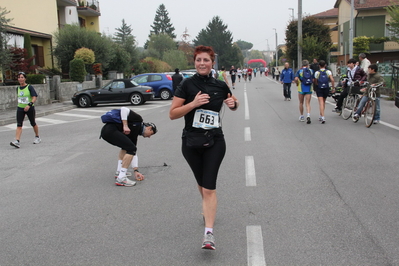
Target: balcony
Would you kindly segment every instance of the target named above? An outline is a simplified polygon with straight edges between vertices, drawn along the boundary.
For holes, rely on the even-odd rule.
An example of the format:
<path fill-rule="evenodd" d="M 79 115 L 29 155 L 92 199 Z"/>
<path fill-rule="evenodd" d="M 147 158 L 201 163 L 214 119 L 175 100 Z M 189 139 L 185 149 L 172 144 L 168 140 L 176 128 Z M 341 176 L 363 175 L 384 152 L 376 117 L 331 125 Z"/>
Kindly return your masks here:
<path fill-rule="evenodd" d="M 93 0 L 89 1 L 89 0 L 86 1 L 78 0 L 78 6 L 77 8 L 78 14 L 83 16 L 90 17 L 101 16 L 99 4 L 99 1 Z"/>
<path fill-rule="evenodd" d="M 72 6 L 77 6 L 77 2 L 74 0 L 57 0 L 57 6 L 63 6 L 61 7 Z"/>

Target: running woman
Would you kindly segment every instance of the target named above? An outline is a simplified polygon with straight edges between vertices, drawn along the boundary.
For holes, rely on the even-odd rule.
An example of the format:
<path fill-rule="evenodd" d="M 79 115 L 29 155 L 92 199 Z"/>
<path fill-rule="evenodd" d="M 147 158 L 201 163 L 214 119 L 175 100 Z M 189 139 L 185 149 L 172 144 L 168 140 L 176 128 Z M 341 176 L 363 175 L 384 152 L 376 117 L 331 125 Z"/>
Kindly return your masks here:
<path fill-rule="evenodd" d="M 175 93 L 170 109 L 169 116 L 172 120 L 180 118 L 184 116 L 185 124 L 183 131 L 181 148 L 183 155 L 194 174 L 202 200 L 202 205 L 205 223 L 204 237 L 202 243 L 202 248 L 215 250 L 215 239 L 213 232 L 217 206 L 216 183 L 218 172 L 226 151 L 226 145 L 220 122 L 220 112 L 224 102 L 230 110 L 236 111 L 239 105 L 237 98 L 233 96 L 231 91 L 225 82 L 211 78 L 210 74 L 212 66 L 215 62 L 215 55 L 214 51 L 210 46 L 201 46 L 196 47 L 194 54 L 195 67 L 197 72 L 194 76 L 184 79 Z M 187 146 L 192 136 L 197 133 L 201 133 L 201 135 L 213 135 L 213 144 L 206 147 L 196 148 Z"/>
<path fill-rule="evenodd" d="M 18 86 L 16 90 L 18 99 L 18 105 L 16 114 L 17 126 L 15 137 L 14 141 L 10 142 L 10 145 L 16 148 L 20 148 L 20 139 L 22 132 L 22 128 L 25 115 L 27 115 L 31 125 L 33 128 L 35 135 L 34 139 L 33 144 L 38 144 L 41 142 L 41 138 L 39 136 L 39 130 L 38 126 L 35 121 L 35 109 L 34 104 L 36 101 L 38 96 L 34 88 L 30 85 L 26 83 L 26 75 L 24 72 L 20 72 L 17 76 L 20 86 Z"/>

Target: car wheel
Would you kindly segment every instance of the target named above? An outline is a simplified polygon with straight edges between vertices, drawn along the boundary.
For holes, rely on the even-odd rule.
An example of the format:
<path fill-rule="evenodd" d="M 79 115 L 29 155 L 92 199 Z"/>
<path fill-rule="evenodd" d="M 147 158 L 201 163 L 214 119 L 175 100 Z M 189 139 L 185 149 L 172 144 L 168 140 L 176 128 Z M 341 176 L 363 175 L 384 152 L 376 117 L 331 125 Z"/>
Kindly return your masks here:
<path fill-rule="evenodd" d="M 89 107 L 91 103 L 89 102 L 91 102 L 89 97 L 86 95 L 84 95 L 80 97 L 78 101 L 78 105 L 79 107 L 84 108 Z"/>
<path fill-rule="evenodd" d="M 167 89 L 162 89 L 160 92 L 160 98 L 163 100 L 167 100 L 171 98 L 171 92 Z"/>
<path fill-rule="evenodd" d="M 132 93 L 130 97 L 130 101 L 132 105 L 140 105 L 144 103 L 144 101 L 143 96 L 139 93 Z"/>

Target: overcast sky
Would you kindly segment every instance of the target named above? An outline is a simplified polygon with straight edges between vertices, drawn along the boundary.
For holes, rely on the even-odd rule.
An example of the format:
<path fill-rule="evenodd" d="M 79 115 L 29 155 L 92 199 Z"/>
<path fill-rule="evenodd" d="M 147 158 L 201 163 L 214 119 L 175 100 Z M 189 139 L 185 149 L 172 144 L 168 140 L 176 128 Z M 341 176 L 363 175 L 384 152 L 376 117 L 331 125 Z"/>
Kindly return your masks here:
<path fill-rule="evenodd" d="M 288 10 L 293 7 L 295 18 L 298 18 L 298 0 L 245 0 L 241 1 L 233 0 L 203 0 L 199 1 L 181 0 L 146 0 L 142 1 L 120 0 L 116 1 L 106 0 L 100 0 L 100 31 L 113 35 L 115 32 L 115 28 L 120 28 L 123 18 L 133 30 L 133 35 L 135 36 L 139 46 L 143 46 L 148 38 L 155 17 L 156 11 L 161 4 L 164 4 L 172 23 L 175 28 L 176 40 L 182 40 L 181 36 L 184 32 L 186 28 L 191 39 L 195 39 L 199 32 L 207 26 L 214 16 L 219 16 L 233 36 L 233 41 L 241 40 L 253 43 L 253 49 L 262 50 L 268 50 L 268 44 L 270 49 L 275 49 L 276 43 L 274 27 L 277 31 L 278 44 L 285 43 L 285 30 L 288 22 L 292 17 L 292 10 Z M 302 0 L 302 10 L 304 15 L 315 14 L 328 10 L 334 7 L 336 0 Z"/>

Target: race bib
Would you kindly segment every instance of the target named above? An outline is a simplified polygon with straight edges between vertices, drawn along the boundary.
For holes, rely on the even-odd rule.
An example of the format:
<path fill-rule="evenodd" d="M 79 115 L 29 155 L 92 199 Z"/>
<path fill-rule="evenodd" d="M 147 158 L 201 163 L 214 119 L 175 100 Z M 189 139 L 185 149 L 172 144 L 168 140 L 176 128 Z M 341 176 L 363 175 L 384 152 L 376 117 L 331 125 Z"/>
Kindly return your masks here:
<path fill-rule="evenodd" d="M 18 97 L 18 103 L 23 104 L 29 104 L 29 102 L 28 97 Z"/>
<path fill-rule="evenodd" d="M 213 111 L 201 109 L 197 109 L 195 113 L 192 126 L 196 128 L 210 129 L 219 128 L 219 113 Z"/>

